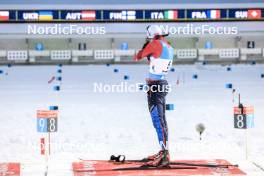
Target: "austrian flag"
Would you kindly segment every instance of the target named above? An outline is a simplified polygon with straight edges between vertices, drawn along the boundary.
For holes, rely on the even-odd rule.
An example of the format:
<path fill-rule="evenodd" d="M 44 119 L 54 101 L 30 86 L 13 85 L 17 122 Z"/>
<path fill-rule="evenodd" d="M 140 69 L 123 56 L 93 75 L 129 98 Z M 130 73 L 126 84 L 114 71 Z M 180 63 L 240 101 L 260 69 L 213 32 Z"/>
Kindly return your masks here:
<path fill-rule="evenodd" d="M 4 21 L 9 20 L 9 11 L 0 11 L 0 21 Z"/>
<path fill-rule="evenodd" d="M 95 20 L 96 18 L 96 12 L 94 11 L 82 11 L 82 20 Z"/>

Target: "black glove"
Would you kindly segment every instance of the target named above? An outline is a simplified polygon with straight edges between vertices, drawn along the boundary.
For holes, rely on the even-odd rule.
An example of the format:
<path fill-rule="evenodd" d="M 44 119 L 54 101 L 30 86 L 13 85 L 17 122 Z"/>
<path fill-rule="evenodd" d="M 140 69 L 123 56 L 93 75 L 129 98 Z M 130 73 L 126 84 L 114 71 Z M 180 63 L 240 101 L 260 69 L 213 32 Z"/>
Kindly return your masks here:
<path fill-rule="evenodd" d="M 146 48 L 146 47 L 149 43 L 149 41 L 146 41 L 142 47 L 142 49 Z"/>
<path fill-rule="evenodd" d="M 148 40 L 147 38 L 146 41 L 142 47 L 142 51 L 145 47 L 146 49 L 146 47 L 150 42 L 149 38 Z M 150 61 L 150 55 L 147 56 L 148 61 Z"/>

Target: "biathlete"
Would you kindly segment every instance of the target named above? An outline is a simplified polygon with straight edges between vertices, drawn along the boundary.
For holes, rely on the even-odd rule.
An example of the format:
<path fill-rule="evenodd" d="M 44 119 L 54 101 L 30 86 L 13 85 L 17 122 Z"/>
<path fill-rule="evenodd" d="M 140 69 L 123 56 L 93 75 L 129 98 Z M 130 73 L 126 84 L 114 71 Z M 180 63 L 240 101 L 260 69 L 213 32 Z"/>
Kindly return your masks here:
<path fill-rule="evenodd" d="M 148 100 L 148 106 L 150 114 L 152 119 L 153 125 L 156 130 L 160 147 L 160 151 L 156 154 L 147 157 L 148 161 L 145 165 L 156 167 L 165 167 L 169 165 L 170 158 L 168 144 L 168 127 L 165 114 L 166 108 L 166 103 L 165 98 L 169 90 L 168 83 L 165 76 L 166 76 L 172 64 L 173 60 L 174 49 L 172 47 L 165 38 L 168 34 L 164 34 L 159 26 L 155 25 L 151 25 L 147 27 L 147 37 L 148 41 L 144 44 L 141 50 L 134 56 L 134 60 L 138 61 L 146 57 L 149 63 L 149 72 L 146 81 L 148 88 L 147 96 Z"/>

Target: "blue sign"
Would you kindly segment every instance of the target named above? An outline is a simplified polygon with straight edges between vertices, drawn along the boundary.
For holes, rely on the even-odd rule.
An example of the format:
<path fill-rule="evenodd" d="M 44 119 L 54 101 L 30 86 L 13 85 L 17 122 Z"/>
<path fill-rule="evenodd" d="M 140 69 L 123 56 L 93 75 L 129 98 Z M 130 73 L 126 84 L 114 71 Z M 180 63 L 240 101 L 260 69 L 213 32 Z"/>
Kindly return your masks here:
<path fill-rule="evenodd" d="M 37 118 L 37 131 L 40 132 L 48 132 L 48 118 Z"/>

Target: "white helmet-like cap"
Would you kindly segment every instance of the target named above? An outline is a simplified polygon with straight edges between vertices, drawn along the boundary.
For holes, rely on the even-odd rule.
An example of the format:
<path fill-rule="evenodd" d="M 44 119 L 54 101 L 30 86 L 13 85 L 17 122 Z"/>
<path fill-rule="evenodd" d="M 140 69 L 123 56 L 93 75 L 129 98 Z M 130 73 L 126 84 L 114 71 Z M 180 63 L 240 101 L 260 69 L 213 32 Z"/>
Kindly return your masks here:
<path fill-rule="evenodd" d="M 151 39 L 158 35 L 163 36 L 167 36 L 167 34 L 164 35 L 161 28 L 157 25 L 150 25 L 146 28 L 147 32 L 147 38 Z"/>

